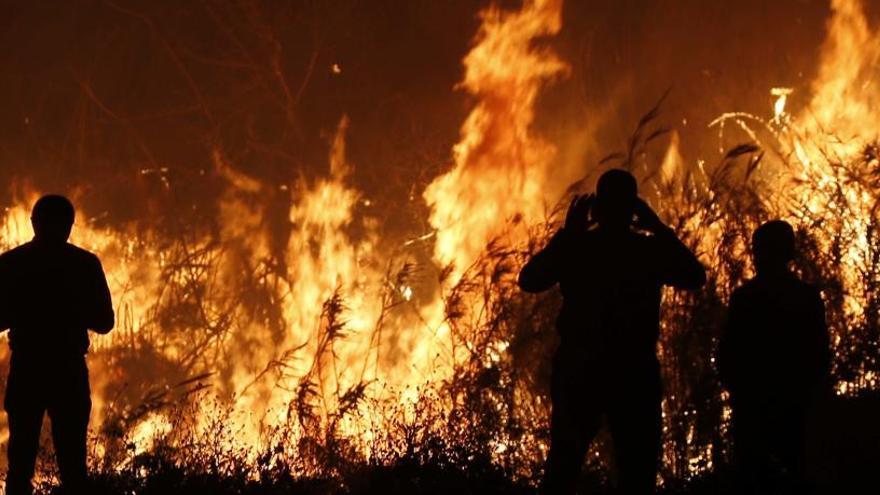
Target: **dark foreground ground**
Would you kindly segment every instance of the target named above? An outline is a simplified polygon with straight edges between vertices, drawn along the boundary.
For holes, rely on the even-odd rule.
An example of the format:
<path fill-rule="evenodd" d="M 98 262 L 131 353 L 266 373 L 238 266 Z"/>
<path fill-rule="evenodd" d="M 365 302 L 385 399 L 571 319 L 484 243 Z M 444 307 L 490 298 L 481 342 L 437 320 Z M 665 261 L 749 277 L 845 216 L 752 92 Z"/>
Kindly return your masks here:
<path fill-rule="evenodd" d="M 260 462 L 259 479 L 254 479 L 253 468 L 236 459 L 195 453 L 189 456 L 190 462 L 180 462 L 182 451 L 158 451 L 139 455 L 125 472 L 97 473 L 90 495 L 277 495 L 286 494 L 323 495 L 327 494 L 354 495 L 366 494 L 401 495 L 466 495 L 537 494 L 536 488 L 527 481 L 515 482 L 509 473 L 477 455 L 462 455 L 457 463 L 441 456 L 421 458 L 404 455 L 382 465 L 332 462 L 328 461 L 321 472 L 335 473 L 330 476 L 304 476 L 300 469 L 269 462 Z M 880 493 L 880 393 L 872 392 L 856 398 L 836 399 L 817 409 L 809 428 L 810 432 L 806 452 L 807 474 L 812 481 L 812 488 L 783 490 L 771 487 L 761 492 L 769 494 L 839 495 Z M 694 479 L 670 482 L 659 490 L 658 495 L 740 495 L 732 487 L 732 477 L 729 467 L 721 466 Z M 601 472 L 585 470 L 580 481 L 580 494 L 611 495 L 615 493 Z M 37 489 L 39 495 L 54 493 L 51 486 L 44 486 Z"/>
<path fill-rule="evenodd" d="M 290 494 L 313 495 L 337 494 L 444 495 L 495 495 L 508 494 L 537 495 L 537 490 L 525 483 L 513 483 L 498 473 L 480 470 L 470 473 L 455 469 L 401 463 L 391 467 L 365 467 L 343 480 L 278 478 L 270 481 L 258 481 L 212 475 L 194 475 L 166 466 L 145 477 L 105 477 L 98 479 L 90 492 L 96 495 L 273 495 Z M 657 495 L 734 495 L 737 491 L 731 488 L 729 476 L 722 470 L 691 481 L 661 488 Z M 847 483 L 807 491 L 802 489 L 783 492 L 772 490 L 765 493 L 832 494 L 849 494 L 878 493 L 877 476 L 855 479 Z M 596 473 L 583 473 L 580 494 L 615 495 L 615 490 L 602 481 L 603 477 Z M 48 486 L 37 492 L 45 495 L 56 493 Z"/>

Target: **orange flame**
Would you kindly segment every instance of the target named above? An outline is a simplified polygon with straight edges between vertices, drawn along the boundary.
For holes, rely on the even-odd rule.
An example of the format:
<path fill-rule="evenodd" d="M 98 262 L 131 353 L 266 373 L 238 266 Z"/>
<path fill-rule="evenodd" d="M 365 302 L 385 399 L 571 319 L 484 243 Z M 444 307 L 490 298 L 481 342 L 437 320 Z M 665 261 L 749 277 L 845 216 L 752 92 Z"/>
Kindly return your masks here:
<path fill-rule="evenodd" d="M 548 49 L 534 47 L 535 39 L 556 34 L 561 28 L 561 0 L 526 1 L 519 12 L 504 12 L 494 5 L 481 13 L 482 23 L 474 47 L 465 58 L 466 74 L 460 86 L 480 99 L 462 126 L 460 142 L 454 148 L 454 164 L 452 170 L 434 180 L 424 192 L 424 198 L 431 208 L 430 223 L 436 230 L 435 258 L 443 267 L 451 263 L 454 267 L 450 282 L 454 284 L 490 241 L 505 233 L 511 220 L 521 218 L 528 224 L 541 219 L 545 191 L 555 152 L 554 146 L 534 135 L 531 129 L 534 120 L 536 99 L 543 84 L 568 73 L 568 66 Z"/>

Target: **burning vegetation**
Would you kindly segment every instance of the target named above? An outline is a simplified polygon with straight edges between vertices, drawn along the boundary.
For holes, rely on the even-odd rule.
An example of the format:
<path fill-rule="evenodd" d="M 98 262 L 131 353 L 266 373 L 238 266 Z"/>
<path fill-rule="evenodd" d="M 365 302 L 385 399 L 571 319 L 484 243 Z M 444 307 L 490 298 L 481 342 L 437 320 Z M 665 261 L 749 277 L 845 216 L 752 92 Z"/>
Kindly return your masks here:
<path fill-rule="evenodd" d="M 230 145 L 222 119 L 209 103 L 213 89 L 200 86 L 176 49 L 153 18 L 112 1 L 109 9 L 147 29 L 175 64 L 196 118 L 210 122 L 203 169 L 180 172 L 164 167 L 141 138 L 140 180 L 152 180 L 144 213 L 121 222 L 79 215 L 71 241 L 99 254 L 107 272 L 119 324 L 112 334 L 94 337 L 89 355 L 93 394 L 89 465 L 108 490 L 167 493 L 168 486 L 239 493 L 247 489 L 361 492 L 379 488 L 412 493 L 464 489 L 476 493 L 530 491 L 540 475 L 548 446 L 547 375 L 558 295 L 525 295 L 516 288 L 515 276 L 528 255 L 541 247 L 559 223 L 570 194 L 588 191 L 597 172 L 614 165 L 632 170 L 662 217 L 710 269 L 706 288 L 694 294 L 665 293 L 660 351 L 665 381 L 662 483 L 669 491 L 706 482 L 728 462 L 729 407 L 717 378 L 713 355 L 729 293 L 752 274 L 746 241 L 760 222 L 780 217 L 795 225 L 801 251 L 796 270 L 823 290 L 831 333 L 838 395 L 854 398 L 876 391 L 880 370 L 880 167 L 878 67 L 880 37 L 859 0 L 833 0 L 816 76 L 808 88 L 766 88 L 773 101 L 765 115 L 731 111 L 706 124 L 705 139 L 718 145 L 717 155 L 685 160 L 680 135 L 664 125 L 663 100 L 639 120 L 625 149 L 589 166 L 562 166 L 557 145 L 536 130 L 536 109 L 542 88 L 573 73 L 550 42 L 563 26 L 563 0 L 526 0 L 519 7 L 484 6 L 457 87 L 472 102 L 443 173 L 410 189 L 409 200 L 428 215 L 400 241 L 358 185 L 345 147 L 358 122 L 338 113 L 321 174 L 306 174 L 284 150 L 296 145 L 303 92 L 310 78 L 293 82 L 278 35 L 259 8 L 246 2 L 240 11 L 210 4 L 206 11 L 240 52 L 237 59 L 210 62 L 255 72 L 251 82 L 277 112 L 267 122 L 247 122 L 240 137 L 247 145 Z M 23 175 L 13 186 L 0 231 L 3 249 L 30 240 L 29 208 L 42 191 Z M 97 88 L 81 79 L 82 103 L 124 130 L 132 123 L 104 103 Z M 599 440 L 588 457 L 598 485 L 607 479 L 607 442 Z M 180 199 L 204 186 L 215 191 L 216 204 L 187 208 Z M 258 158 L 276 164 L 277 182 L 250 174 L 244 164 Z M 279 126 L 274 144 L 261 141 L 260 125 Z M 74 200 L 90 195 L 88 184 L 76 184 L 70 191 Z M 333 63 L 327 77 L 344 77 L 346 64 Z M 40 477 L 47 486 L 56 476 L 47 464 Z M 232 22 L 237 12 L 248 18 L 249 28 Z M 307 75 L 317 70 L 315 58 L 306 58 Z M 179 213 L 160 214 L 167 200 Z M 801 100 L 802 110 L 789 111 L 792 100 Z"/>

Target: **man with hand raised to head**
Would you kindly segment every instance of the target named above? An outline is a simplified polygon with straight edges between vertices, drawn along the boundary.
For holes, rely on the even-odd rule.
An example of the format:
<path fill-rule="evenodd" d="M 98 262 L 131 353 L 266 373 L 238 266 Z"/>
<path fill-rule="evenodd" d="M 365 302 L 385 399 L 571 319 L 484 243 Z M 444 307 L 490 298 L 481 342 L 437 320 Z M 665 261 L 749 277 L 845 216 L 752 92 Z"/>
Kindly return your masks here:
<path fill-rule="evenodd" d="M 95 255 L 68 242 L 75 216 L 74 207 L 66 197 L 48 194 L 36 201 L 31 218 L 35 236 L 32 240 L 0 256 L 0 329 L 9 329 L 11 360 L 4 404 L 7 413 L 10 433 L 8 448 L 9 469 L 6 480 L 6 494 L 11 495 L 30 494 L 43 418 L 47 412 L 51 421 L 52 435 L 62 486 L 62 494 L 87 494 L 86 438 L 91 405 L 88 373 L 85 358 L 89 345 L 88 329 L 104 334 L 114 327 L 114 315 L 110 294 L 100 261 Z"/>
<path fill-rule="evenodd" d="M 628 494 L 649 494 L 655 491 L 657 467 L 661 444 L 661 388 L 659 363 L 656 356 L 662 285 L 696 290 L 705 283 L 705 269 L 690 251 L 637 194 L 637 180 L 628 172 L 613 168 L 599 177 L 595 195 L 574 197 L 563 227 L 552 238 L 546 247 L 530 259 L 519 274 L 519 286 L 527 292 L 542 292 L 559 283 L 564 303 L 556 322 L 561 341 L 553 361 L 551 393 L 552 405 L 550 451 L 543 489 L 549 494 L 573 494 L 586 451 L 601 426 L 602 416 L 606 417 L 613 441 L 621 492 Z"/>

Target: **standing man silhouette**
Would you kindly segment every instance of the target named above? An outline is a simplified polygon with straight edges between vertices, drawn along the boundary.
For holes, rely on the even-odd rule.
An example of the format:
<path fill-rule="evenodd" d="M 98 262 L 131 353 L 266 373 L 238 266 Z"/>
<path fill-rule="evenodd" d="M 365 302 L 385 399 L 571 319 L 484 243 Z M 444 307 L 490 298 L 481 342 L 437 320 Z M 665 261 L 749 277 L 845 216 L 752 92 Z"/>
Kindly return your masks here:
<path fill-rule="evenodd" d="M 602 416 L 606 416 L 613 440 L 621 492 L 629 494 L 654 493 L 661 440 L 661 389 L 659 363 L 656 356 L 662 285 L 694 290 L 705 283 L 705 270 L 695 257 L 637 194 L 637 180 L 627 171 L 612 169 L 598 179 L 595 195 L 577 197 L 572 201 L 563 228 L 554 235 L 546 247 L 529 260 L 520 273 L 519 286 L 527 292 L 541 292 L 559 283 L 564 303 L 556 322 L 561 340 L 553 361 L 551 393 L 552 404 L 550 453 L 544 483 L 545 493 L 572 494 L 589 444 L 600 428 Z M 634 230 L 645 230 L 650 236 Z"/>
<path fill-rule="evenodd" d="M 0 329 L 9 328 L 11 360 L 4 404 L 9 422 L 8 469 L 6 489 L 8 495 L 30 494 L 43 418 L 46 412 L 51 420 L 52 433 L 63 493 L 87 493 L 86 438 L 91 405 L 88 373 L 85 357 L 89 344 L 88 329 L 104 334 L 114 327 L 114 316 L 110 294 L 100 261 L 95 255 L 67 242 L 74 220 L 74 207 L 66 197 L 48 194 L 36 201 L 31 218 L 35 235 L 33 240 L 0 255 Z"/>
<path fill-rule="evenodd" d="M 801 490 L 795 487 L 803 482 L 802 463 L 807 411 L 813 399 L 824 393 L 830 393 L 830 348 L 823 301 L 817 288 L 798 279 L 788 267 L 795 254 L 795 240 L 793 228 L 784 221 L 776 220 L 762 224 L 752 236 L 752 254 L 757 275 L 735 291 L 731 296 L 727 321 L 719 344 L 718 363 L 721 381 L 731 395 L 734 453 L 741 493 L 754 493 L 760 489 L 772 494 L 784 489 Z"/>

